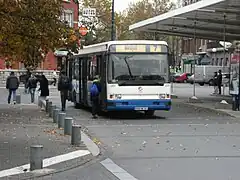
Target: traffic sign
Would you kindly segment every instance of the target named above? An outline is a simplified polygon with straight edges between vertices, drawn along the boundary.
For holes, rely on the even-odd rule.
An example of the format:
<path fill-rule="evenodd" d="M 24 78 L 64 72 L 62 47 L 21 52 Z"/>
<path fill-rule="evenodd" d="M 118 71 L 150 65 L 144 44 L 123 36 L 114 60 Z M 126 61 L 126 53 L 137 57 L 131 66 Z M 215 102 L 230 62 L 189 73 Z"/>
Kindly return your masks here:
<path fill-rule="evenodd" d="M 79 29 L 79 33 L 83 36 L 87 35 L 88 31 L 88 28 L 83 26 L 82 25 Z"/>
<path fill-rule="evenodd" d="M 83 8 L 82 16 L 87 17 L 96 17 L 96 9 L 94 8 Z"/>

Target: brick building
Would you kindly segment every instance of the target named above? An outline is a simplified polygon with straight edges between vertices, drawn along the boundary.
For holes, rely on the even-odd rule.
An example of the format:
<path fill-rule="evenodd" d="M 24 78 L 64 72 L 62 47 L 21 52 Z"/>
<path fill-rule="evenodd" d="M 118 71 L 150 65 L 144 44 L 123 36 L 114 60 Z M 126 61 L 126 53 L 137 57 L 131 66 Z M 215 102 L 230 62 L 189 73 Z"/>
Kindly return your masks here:
<path fill-rule="evenodd" d="M 78 5 L 79 4 L 74 2 L 78 0 L 62 0 L 63 2 L 63 12 L 61 17 L 61 20 L 65 21 L 68 23 L 70 27 L 78 28 L 79 13 L 79 9 Z M 53 70 L 57 68 L 57 60 L 53 52 L 49 52 L 46 56 L 44 61 L 40 64 L 39 65 L 38 69 L 47 70 Z M 5 59 L 0 59 L 0 69 L 5 69 L 9 66 L 13 69 L 24 69 L 24 67 L 23 63 L 19 62 L 12 62 L 10 63 L 4 60 Z"/>

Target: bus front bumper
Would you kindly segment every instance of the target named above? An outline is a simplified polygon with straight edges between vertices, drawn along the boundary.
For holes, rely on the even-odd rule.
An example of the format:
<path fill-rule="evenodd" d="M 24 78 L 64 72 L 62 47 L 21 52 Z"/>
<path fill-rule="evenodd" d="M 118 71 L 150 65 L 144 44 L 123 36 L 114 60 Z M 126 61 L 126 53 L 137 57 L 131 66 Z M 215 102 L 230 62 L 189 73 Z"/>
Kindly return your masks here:
<path fill-rule="evenodd" d="M 158 99 L 154 100 L 107 100 L 107 110 L 110 111 L 119 111 L 124 110 L 131 111 L 133 110 L 138 111 L 157 110 L 164 110 L 169 111 L 171 108 L 171 103 L 172 105 L 171 99 Z"/>

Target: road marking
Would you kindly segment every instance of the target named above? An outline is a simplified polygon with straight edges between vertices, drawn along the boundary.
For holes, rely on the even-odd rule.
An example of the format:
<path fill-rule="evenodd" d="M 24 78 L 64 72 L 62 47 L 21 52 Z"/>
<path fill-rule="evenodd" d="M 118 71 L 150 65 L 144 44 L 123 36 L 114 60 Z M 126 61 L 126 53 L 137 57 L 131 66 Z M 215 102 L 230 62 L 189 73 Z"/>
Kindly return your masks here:
<path fill-rule="evenodd" d="M 189 124 L 191 123 L 187 124 L 166 124 L 163 123 L 159 124 L 145 124 L 147 125 L 141 124 L 137 125 L 127 124 L 111 125 L 111 124 L 95 125 L 87 125 L 87 128 L 110 128 L 108 127 L 115 128 L 123 128 L 121 127 L 129 128 L 134 127 L 132 128 L 141 127 L 151 127 L 153 128 L 162 127 L 162 125 L 173 126 L 191 126 L 189 125 L 194 126 L 204 126 L 207 124 Z M 80 119 L 83 120 L 90 120 L 86 118 L 87 119 Z M 214 124 L 208 124 L 211 125 L 216 125 Z M 229 125 L 231 125 L 230 123 Z"/>
<path fill-rule="evenodd" d="M 90 151 L 86 150 L 77 150 L 79 151 L 75 151 L 65 154 L 64 154 L 49 158 L 43 160 L 43 168 L 48 167 L 52 165 L 64 162 L 70 160 L 78 158 L 83 156 L 91 154 L 90 153 Z M 3 177 L 9 176 L 26 173 L 27 172 L 29 172 L 30 166 L 30 164 L 26 164 L 24 165 L 9 169 L 0 171 L 0 178 Z M 22 171 L 24 170 L 27 169 L 27 171 L 26 172 Z"/>
<path fill-rule="evenodd" d="M 101 162 L 101 163 L 105 168 L 120 180 L 138 180 L 126 171 L 114 163 L 111 159 L 108 158 Z"/>

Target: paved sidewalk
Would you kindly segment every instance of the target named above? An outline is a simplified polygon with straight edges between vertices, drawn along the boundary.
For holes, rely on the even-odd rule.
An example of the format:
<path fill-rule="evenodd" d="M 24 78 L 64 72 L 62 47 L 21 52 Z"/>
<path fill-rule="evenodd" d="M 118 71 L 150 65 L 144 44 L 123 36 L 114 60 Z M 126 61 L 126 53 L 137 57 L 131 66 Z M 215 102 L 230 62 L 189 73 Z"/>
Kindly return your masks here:
<path fill-rule="evenodd" d="M 6 105 L 0 104 L 0 180 L 3 174 L 2 170 L 4 170 L 30 163 L 29 162 L 29 154 L 30 146 L 36 144 L 43 145 L 44 159 L 71 152 L 79 150 L 87 151 L 86 146 L 74 147 L 70 145 L 70 136 L 63 136 L 63 131 L 57 128 L 57 126 L 52 123 L 52 120 L 47 117 L 45 113 L 40 110 L 35 104 L 23 105 Z"/>

